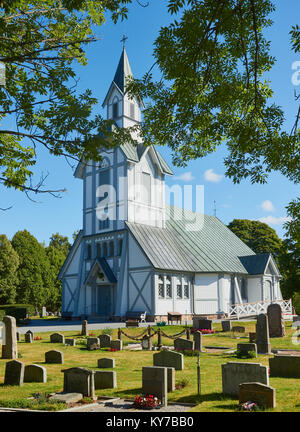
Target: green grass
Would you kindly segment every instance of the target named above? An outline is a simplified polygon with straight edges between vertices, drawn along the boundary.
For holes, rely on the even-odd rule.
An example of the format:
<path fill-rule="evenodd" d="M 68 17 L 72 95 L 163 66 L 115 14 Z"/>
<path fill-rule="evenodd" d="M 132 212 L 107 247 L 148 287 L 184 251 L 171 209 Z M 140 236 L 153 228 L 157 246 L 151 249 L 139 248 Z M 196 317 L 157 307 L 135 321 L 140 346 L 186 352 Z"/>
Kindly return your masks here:
<path fill-rule="evenodd" d="M 35 393 L 51 393 L 63 390 L 63 376 L 62 369 L 79 366 L 97 370 L 97 359 L 103 357 L 111 357 L 116 359 L 117 389 L 96 390 L 96 396 L 111 396 L 132 398 L 141 393 L 142 366 L 153 366 L 153 352 L 143 351 L 130 351 L 110 352 L 106 349 L 95 351 L 86 351 L 84 344 L 73 347 L 49 343 L 51 332 L 34 334 L 42 337 L 44 339 L 28 344 L 22 341 L 18 343 L 18 351 L 23 356 L 19 359 L 26 364 L 39 364 L 46 367 L 48 379 L 47 383 L 26 383 L 21 387 L 3 385 L 6 360 L 0 359 L 0 406 L 27 407 L 31 409 L 59 409 L 56 403 L 51 407 L 43 402 L 38 403 L 27 399 Z M 229 361 L 244 361 L 260 363 L 268 366 L 268 360 L 270 356 L 260 355 L 256 358 L 239 360 L 234 354 L 221 352 L 216 354 L 208 353 L 202 353 L 200 362 L 201 366 L 201 396 L 197 396 L 197 357 L 185 356 L 184 361 L 185 366 L 183 371 L 176 371 L 176 384 L 185 383 L 184 387 L 168 394 L 169 401 L 176 402 L 185 402 L 198 404 L 191 411 L 223 411 L 227 412 L 239 410 L 238 399 L 223 396 L 222 391 L 221 365 Z M 276 378 L 270 377 L 270 383 L 276 390 L 277 408 L 273 411 L 300 411 L 300 379 Z M 256 330 L 254 321 L 241 324 L 246 327 L 246 334 L 236 338 L 230 333 L 219 333 L 203 336 L 203 345 L 216 346 L 222 346 L 235 349 L 238 342 L 248 342 L 247 332 Z M 272 348 L 292 349 L 299 348 L 294 346 L 291 339 L 292 334 L 291 323 L 287 323 L 286 328 L 286 337 L 271 339 Z M 44 356 L 45 352 L 52 349 L 58 349 L 64 353 L 64 365 L 44 364 Z M 165 333 L 172 335 L 185 328 L 182 326 L 167 326 L 162 328 Z M 139 328 L 125 328 L 125 333 L 132 335 L 139 335 L 143 329 Z M 67 337 L 74 337 L 78 339 L 84 339 L 79 335 L 80 331 L 61 332 Z M 163 344 L 173 345 L 173 341 L 163 337 Z M 97 336 L 101 334 L 102 330 L 91 330 L 90 332 Z M 117 339 L 117 330 L 113 329 L 111 336 Z M 136 343 L 122 336 L 124 343 Z M 214 328 L 220 331 L 220 324 L 215 324 Z M 153 343 L 157 344 L 156 336 Z M 154 326 L 154 330 L 159 328 Z"/>

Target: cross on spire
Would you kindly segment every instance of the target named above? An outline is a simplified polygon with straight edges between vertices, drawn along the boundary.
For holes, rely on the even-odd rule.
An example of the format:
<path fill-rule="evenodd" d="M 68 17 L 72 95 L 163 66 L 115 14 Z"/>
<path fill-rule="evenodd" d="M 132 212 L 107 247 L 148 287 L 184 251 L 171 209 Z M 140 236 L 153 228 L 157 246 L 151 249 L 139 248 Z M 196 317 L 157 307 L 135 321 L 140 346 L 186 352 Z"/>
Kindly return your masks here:
<path fill-rule="evenodd" d="M 125 49 L 125 43 L 128 38 L 126 35 L 123 35 L 123 37 L 120 42 L 123 42 L 123 49 Z"/>

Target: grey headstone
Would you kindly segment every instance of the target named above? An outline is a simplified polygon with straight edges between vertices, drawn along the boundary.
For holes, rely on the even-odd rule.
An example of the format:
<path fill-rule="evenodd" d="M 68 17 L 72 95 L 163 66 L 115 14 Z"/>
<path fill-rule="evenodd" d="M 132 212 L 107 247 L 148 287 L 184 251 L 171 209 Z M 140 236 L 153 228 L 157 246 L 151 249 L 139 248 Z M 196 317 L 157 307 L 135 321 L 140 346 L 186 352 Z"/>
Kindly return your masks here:
<path fill-rule="evenodd" d="M 65 341 L 65 345 L 72 346 L 76 346 L 76 340 L 73 338 L 66 338 Z"/>
<path fill-rule="evenodd" d="M 83 395 L 80 393 L 57 393 L 49 397 L 49 400 L 54 400 L 58 402 L 67 403 L 76 403 L 83 399 Z"/>
<path fill-rule="evenodd" d="M 150 394 L 157 397 L 161 400 L 163 406 L 167 406 L 167 368 L 154 366 L 152 367 L 142 367 L 142 394 L 146 395 Z"/>
<path fill-rule="evenodd" d="M 176 371 L 177 370 L 183 370 L 184 368 L 184 355 L 180 353 L 168 350 L 163 350 L 159 352 L 154 354 L 153 355 L 153 362 L 154 366 L 169 367 L 174 367 Z"/>
<path fill-rule="evenodd" d="M 34 364 L 25 366 L 24 375 L 24 382 L 39 382 L 46 383 L 47 381 L 47 372 L 45 367 L 39 365 Z"/>
<path fill-rule="evenodd" d="M 31 334 L 32 336 L 32 340 L 34 340 L 34 332 L 30 330 L 28 330 L 25 334 L 26 337 L 26 334 Z"/>
<path fill-rule="evenodd" d="M 243 326 L 232 326 L 232 331 L 238 333 L 245 333 L 245 327 Z"/>
<path fill-rule="evenodd" d="M 199 331 L 195 331 L 193 335 L 194 345 L 194 349 L 201 352 L 203 351 L 202 346 L 202 333 Z"/>
<path fill-rule="evenodd" d="M 167 367 L 167 391 L 170 392 L 174 391 L 175 389 L 175 368 L 171 367 Z"/>
<path fill-rule="evenodd" d="M 98 368 L 114 368 L 115 366 L 115 359 L 111 358 L 102 358 L 98 360 Z"/>
<path fill-rule="evenodd" d="M 232 323 L 230 320 L 223 320 L 222 322 L 221 320 L 222 330 L 224 332 L 229 332 L 231 331 L 231 327 Z"/>
<path fill-rule="evenodd" d="M 152 338 L 149 338 L 146 334 L 142 339 L 142 349 L 145 350 L 152 350 Z"/>
<path fill-rule="evenodd" d="M 5 326 L 5 345 L 2 345 L 2 358 L 5 359 L 17 359 L 18 357 L 17 339 L 16 332 L 16 319 L 13 317 L 9 316 L 4 316 L 3 321 L 3 322 Z"/>
<path fill-rule="evenodd" d="M 102 348 L 106 347 L 110 347 L 111 345 L 111 336 L 107 334 L 102 334 L 98 336 L 98 337 L 100 341 L 100 347 Z"/>
<path fill-rule="evenodd" d="M 222 384 L 223 394 L 226 394 L 234 396 L 238 396 L 239 388 L 239 384 L 249 382 L 258 382 L 264 384 L 269 385 L 269 381 L 268 370 L 267 366 L 263 366 L 258 363 L 234 362 L 229 362 L 222 365 Z"/>
<path fill-rule="evenodd" d="M 24 371 L 25 367 L 24 363 L 21 362 L 17 360 L 13 360 L 6 363 L 5 372 L 4 385 L 16 385 L 21 386 L 23 385 L 24 377 Z"/>
<path fill-rule="evenodd" d="M 68 393 L 80 393 L 87 397 L 95 397 L 95 392 L 94 377 L 95 371 L 80 367 L 73 368 L 62 370 L 64 374 L 64 385 L 63 392 Z"/>
<path fill-rule="evenodd" d="M 95 387 L 96 391 L 97 389 L 116 388 L 117 386 L 117 379 L 116 372 L 114 371 L 95 371 Z"/>
<path fill-rule="evenodd" d="M 64 345 L 65 339 L 64 335 L 63 335 L 59 333 L 55 333 L 50 335 L 50 342 L 53 343 L 63 343 Z"/>
<path fill-rule="evenodd" d="M 277 337 L 284 337 L 285 335 L 285 329 L 283 316 L 281 307 L 279 304 L 273 303 L 275 304 L 270 304 L 267 309 L 268 322 L 269 328 L 269 334 L 270 338 Z"/>
<path fill-rule="evenodd" d="M 194 350 L 194 342 L 190 340 L 182 338 L 178 338 L 174 340 L 174 346 L 175 350 L 179 351 L 190 350 Z"/>
<path fill-rule="evenodd" d="M 87 349 L 90 350 L 95 350 L 100 349 L 100 343 L 99 338 L 96 338 L 90 337 L 88 338 L 87 339 Z"/>
<path fill-rule="evenodd" d="M 57 350 L 52 350 L 45 353 L 45 362 L 48 363 L 59 364 L 63 364 L 64 362 L 64 356 L 62 352 Z"/>
<path fill-rule="evenodd" d="M 255 353 L 255 357 L 257 357 L 257 347 L 255 343 L 239 343 L 241 344 L 237 344 L 237 350 L 239 350 L 243 356 L 248 354 L 248 352 L 253 351 Z"/>
<path fill-rule="evenodd" d="M 88 336 L 88 322 L 85 320 L 83 320 L 82 323 L 82 328 L 81 335 L 84 336 Z"/>
<path fill-rule="evenodd" d="M 110 348 L 117 350 L 122 350 L 122 345 L 123 347 L 122 340 L 118 339 L 114 340 L 111 340 Z"/>
<path fill-rule="evenodd" d="M 276 408 L 276 391 L 273 387 L 265 385 L 260 383 L 254 382 L 245 383 L 239 384 L 239 403 L 241 404 L 250 401 L 257 403 L 259 407 L 270 408 Z"/>
<path fill-rule="evenodd" d="M 46 317 L 47 315 L 46 307 L 42 307 L 42 314 L 41 312 L 42 317 Z"/>
<path fill-rule="evenodd" d="M 22 341 L 21 340 L 21 336 L 20 332 L 16 332 L 17 343 L 18 342 Z"/>
<path fill-rule="evenodd" d="M 195 316 L 197 317 L 193 317 L 193 327 L 200 330 L 204 329 L 208 330 L 212 330 L 212 320 L 206 319 L 207 318 L 202 318 Z"/>
<path fill-rule="evenodd" d="M 28 343 L 33 343 L 33 338 L 32 333 L 25 333 L 25 342 Z"/>
<path fill-rule="evenodd" d="M 284 377 L 291 378 L 300 378 L 300 356 L 288 355 L 276 355 L 272 358 L 269 358 L 270 376 Z"/>
<path fill-rule="evenodd" d="M 269 340 L 268 318 L 266 314 L 261 314 L 257 316 L 256 331 L 256 336 L 257 352 L 260 354 L 267 354 L 271 353 L 271 346 Z"/>

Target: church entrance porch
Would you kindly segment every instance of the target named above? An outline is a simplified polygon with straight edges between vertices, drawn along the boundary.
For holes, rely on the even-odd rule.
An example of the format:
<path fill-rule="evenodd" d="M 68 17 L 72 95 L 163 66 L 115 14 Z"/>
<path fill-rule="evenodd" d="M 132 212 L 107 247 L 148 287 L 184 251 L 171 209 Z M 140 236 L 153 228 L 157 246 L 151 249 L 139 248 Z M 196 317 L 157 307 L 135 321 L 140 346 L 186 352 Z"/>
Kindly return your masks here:
<path fill-rule="evenodd" d="M 98 316 L 109 317 L 110 317 L 113 312 L 113 293 L 112 291 L 113 289 L 111 285 L 97 285 L 96 290 L 96 294 L 97 298 L 96 303 L 96 311 L 95 311 Z"/>

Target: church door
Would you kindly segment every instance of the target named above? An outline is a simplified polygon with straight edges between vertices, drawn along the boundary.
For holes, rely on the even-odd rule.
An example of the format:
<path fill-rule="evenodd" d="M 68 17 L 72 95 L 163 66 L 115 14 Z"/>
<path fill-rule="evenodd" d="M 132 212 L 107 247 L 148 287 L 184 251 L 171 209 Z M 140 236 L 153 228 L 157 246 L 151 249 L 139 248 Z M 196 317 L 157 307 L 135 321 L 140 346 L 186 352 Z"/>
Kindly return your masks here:
<path fill-rule="evenodd" d="M 109 285 L 101 285 L 99 286 L 98 287 L 98 315 L 103 316 L 107 316 L 108 318 L 112 312 L 112 287 Z"/>

